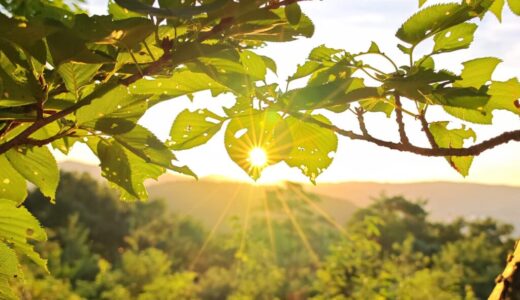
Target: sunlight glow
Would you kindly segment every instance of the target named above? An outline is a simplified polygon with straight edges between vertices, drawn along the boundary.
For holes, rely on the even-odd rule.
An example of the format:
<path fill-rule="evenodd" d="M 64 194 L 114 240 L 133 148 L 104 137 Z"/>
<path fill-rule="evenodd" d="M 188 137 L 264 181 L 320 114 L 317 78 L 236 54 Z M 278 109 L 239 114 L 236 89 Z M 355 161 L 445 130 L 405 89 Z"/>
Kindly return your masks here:
<path fill-rule="evenodd" d="M 267 163 L 267 155 L 264 149 L 258 147 L 254 147 L 249 153 L 249 160 L 252 166 L 257 167 L 262 167 L 266 165 Z"/>

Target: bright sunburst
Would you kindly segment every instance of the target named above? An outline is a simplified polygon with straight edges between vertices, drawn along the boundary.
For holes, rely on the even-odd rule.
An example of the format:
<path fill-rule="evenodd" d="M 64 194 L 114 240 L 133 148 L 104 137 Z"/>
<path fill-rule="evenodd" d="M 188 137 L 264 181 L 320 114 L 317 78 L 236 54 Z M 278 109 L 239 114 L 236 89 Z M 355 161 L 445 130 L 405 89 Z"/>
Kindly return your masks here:
<path fill-rule="evenodd" d="M 249 160 L 252 166 L 255 167 L 262 167 L 266 165 L 267 163 L 267 155 L 264 149 L 263 149 L 259 147 L 254 147 L 249 153 Z"/>

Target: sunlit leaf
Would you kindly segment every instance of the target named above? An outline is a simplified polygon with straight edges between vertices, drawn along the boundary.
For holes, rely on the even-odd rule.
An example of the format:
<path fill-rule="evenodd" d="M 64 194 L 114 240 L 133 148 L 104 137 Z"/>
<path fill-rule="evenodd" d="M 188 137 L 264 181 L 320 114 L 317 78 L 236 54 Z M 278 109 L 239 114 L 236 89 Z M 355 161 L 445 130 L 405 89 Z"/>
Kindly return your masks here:
<path fill-rule="evenodd" d="M 25 199 L 27 195 L 27 186 L 25 178 L 18 173 L 11 165 L 5 156 L 6 155 L 0 155 L 0 169 L 2 170 L 0 173 L 0 198 L 6 199 L 10 199 L 20 205 Z"/>
<path fill-rule="evenodd" d="M 59 180 L 59 173 L 57 164 L 54 157 L 47 147 L 33 147 L 29 148 L 21 148 L 9 150 L 6 154 L 7 159 L 15 170 L 29 181 L 36 185 L 44 195 L 54 201 L 55 195 Z"/>
<path fill-rule="evenodd" d="M 259 178 L 263 169 L 284 159 L 291 150 L 291 140 L 290 133 L 286 124 L 278 113 L 269 111 L 256 111 L 252 110 L 246 115 L 239 117 L 234 117 L 230 122 L 226 128 L 224 142 L 228 153 L 231 159 L 255 180 Z M 254 165 L 251 160 L 250 154 L 253 149 L 260 149 L 265 152 L 266 160 L 265 165 Z"/>
<path fill-rule="evenodd" d="M 517 78 L 513 78 L 505 82 L 493 81 L 489 89 L 488 93 L 491 97 L 486 107 L 487 110 L 501 109 L 508 110 L 516 114 L 520 114 L 520 84 Z"/>
<path fill-rule="evenodd" d="M 440 32 L 434 36 L 435 45 L 434 46 L 433 52 L 439 53 L 442 52 L 449 52 L 461 49 L 464 49 L 469 47 L 473 40 L 473 35 L 477 28 L 477 25 L 472 23 L 464 23 L 454 26 Z"/>
<path fill-rule="evenodd" d="M 216 134 L 220 129 L 223 123 L 223 118 L 208 110 L 201 110 L 193 111 L 185 110 L 180 113 L 177 116 L 171 127 L 170 134 L 171 140 L 169 144 L 170 147 L 175 150 L 183 150 L 192 148 L 204 144 Z"/>
<path fill-rule="evenodd" d="M 492 57 L 486 57 L 484 58 L 480 58 L 468 61 L 463 63 L 464 68 L 461 74 L 462 80 L 459 80 L 454 83 L 455 86 L 464 87 L 473 87 L 478 89 L 487 82 L 491 80 L 491 77 L 495 69 L 502 60 Z"/>
<path fill-rule="evenodd" d="M 331 164 L 336 151 L 337 151 L 338 141 L 336 134 L 332 131 L 293 117 L 288 117 L 284 119 L 291 134 L 292 142 L 292 149 L 285 161 L 289 166 L 299 168 L 305 176 L 307 176 L 311 182 L 315 183 L 316 178 Z M 314 115 L 313 118 L 330 125 L 330 121 L 322 115 Z"/>
<path fill-rule="evenodd" d="M 434 138 L 436 143 L 439 147 L 456 149 L 463 148 L 465 140 L 470 139 L 476 140 L 476 135 L 474 131 L 464 126 L 458 129 L 448 129 L 449 122 L 434 122 L 430 124 L 429 128 Z M 455 170 L 465 177 L 469 174 L 469 170 L 473 161 L 473 156 L 467 156 L 459 157 L 457 156 L 450 157 L 446 157 L 446 159 Z"/>

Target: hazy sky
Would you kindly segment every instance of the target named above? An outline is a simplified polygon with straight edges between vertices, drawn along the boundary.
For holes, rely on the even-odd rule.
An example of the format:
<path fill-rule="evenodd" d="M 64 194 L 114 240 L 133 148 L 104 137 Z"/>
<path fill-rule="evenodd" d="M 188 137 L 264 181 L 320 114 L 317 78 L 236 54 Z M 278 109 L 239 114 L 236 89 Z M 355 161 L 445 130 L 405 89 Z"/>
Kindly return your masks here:
<path fill-rule="evenodd" d="M 313 38 L 282 44 L 272 44 L 258 51 L 273 58 L 278 64 L 278 78 L 272 79 L 281 82 L 295 70 L 297 64 L 303 62 L 312 48 L 321 44 L 354 52 L 366 50 L 372 41 L 376 41 L 383 51 L 405 63 L 406 57 L 402 56 L 395 46 L 397 39 L 393 36 L 396 30 L 417 8 L 417 0 L 327 0 L 303 2 L 302 7 L 315 23 L 316 31 Z M 347 180 L 396 182 L 427 181 L 441 180 L 446 181 L 462 181 L 514 185 L 520 186 L 520 143 L 514 143 L 497 148 L 483 154 L 475 159 L 469 176 L 464 179 L 448 166 L 444 158 L 430 158 L 388 150 L 367 143 L 340 137 L 339 148 L 332 165 L 318 178 L 318 182 L 343 181 Z M 471 48 L 456 54 L 444 54 L 441 61 L 436 62 L 438 67 L 457 71 L 461 69 L 461 62 L 477 57 L 496 56 L 504 61 L 497 69 L 494 79 L 503 80 L 520 76 L 520 18 L 506 11 L 501 25 L 491 13 L 481 22 Z M 188 165 L 200 176 L 219 175 L 247 181 L 247 175 L 228 158 L 223 142 L 223 134 L 218 134 L 206 145 L 186 151 L 176 153 L 181 162 Z M 192 104 L 187 99 L 179 98 L 157 105 L 144 116 L 141 123 L 163 139 L 167 138 L 171 124 L 178 112 L 186 108 L 195 109 L 209 106 L 217 112 L 222 105 L 231 105 L 234 101 L 229 97 L 211 98 L 209 94 L 201 93 Z M 472 125 L 481 140 L 491 137 L 500 131 L 520 128 L 520 118 L 510 113 L 496 113 L 493 127 Z M 307 180 L 296 170 L 280 163 L 265 170 L 260 182 L 269 182 L 282 179 L 301 181 Z M 368 119 L 369 127 L 376 136 L 395 139 L 395 122 L 382 116 Z M 95 159 L 82 149 L 75 149 L 68 158 L 96 164 Z M 357 129 L 356 123 L 342 115 L 329 115 L 341 127 L 348 129 Z M 106 1 L 90 0 L 89 11 L 96 13 L 105 13 Z M 410 132 L 415 132 L 411 138 L 421 144 L 426 143 L 417 127 L 411 125 L 413 120 L 408 120 Z M 442 113 L 432 115 L 431 120 L 452 120 Z M 427 51 L 431 45 L 427 45 L 420 50 Z"/>

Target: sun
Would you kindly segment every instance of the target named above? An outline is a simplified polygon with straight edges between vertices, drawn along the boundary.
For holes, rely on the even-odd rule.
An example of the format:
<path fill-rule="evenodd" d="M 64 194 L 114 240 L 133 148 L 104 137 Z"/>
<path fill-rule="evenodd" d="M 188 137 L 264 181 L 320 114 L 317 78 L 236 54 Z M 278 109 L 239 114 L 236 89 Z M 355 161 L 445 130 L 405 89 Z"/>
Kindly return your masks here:
<path fill-rule="evenodd" d="M 266 165 L 267 163 L 267 155 L 264 149 L 263 149 L 259 147 L 254 147 L 249 153 L 249 161 L 253 167 L 262 167 Z"/>

